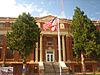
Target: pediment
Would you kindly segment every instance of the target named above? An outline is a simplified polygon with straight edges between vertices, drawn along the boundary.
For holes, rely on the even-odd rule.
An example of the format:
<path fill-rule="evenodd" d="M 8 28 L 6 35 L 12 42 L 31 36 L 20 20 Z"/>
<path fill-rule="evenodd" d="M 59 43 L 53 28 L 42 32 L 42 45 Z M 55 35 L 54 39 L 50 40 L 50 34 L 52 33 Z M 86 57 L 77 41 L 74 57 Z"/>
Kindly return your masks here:
<path fill-rule="evenodd" d="M 47 22 L 52 20 L 55 16 L 49 15 L 47 16 L 41 17 L 36 19 L 37 22 Z"/>
<path fill-rule="evenodd" d="M 49 15 L 47 16 L 41 17 L 37 17 L 36 20 L 38 22 L 47 22 L 53 20 L 56 16 Z M 70 21 L 68 19 L 64 18 L 59 18 L 60 23 L 70 23 Z"/>

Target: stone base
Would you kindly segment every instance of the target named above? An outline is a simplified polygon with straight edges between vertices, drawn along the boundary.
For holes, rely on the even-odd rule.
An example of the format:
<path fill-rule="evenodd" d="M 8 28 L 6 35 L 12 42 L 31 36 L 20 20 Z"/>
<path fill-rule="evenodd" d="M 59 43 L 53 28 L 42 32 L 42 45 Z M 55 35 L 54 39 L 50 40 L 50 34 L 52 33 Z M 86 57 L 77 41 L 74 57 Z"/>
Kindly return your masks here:
<path fill-rule="evenodd" d="M 39 75 L 44 75 L 44 67 L 43 62 L 39 62 Z"/>
<path fill-rule="evenodd" d="M 69 66 L 68 68 L 64 62 L 60 62 L 60 65 L 62 69 L 63 74 L 64 73 L 69 73 Z"/>

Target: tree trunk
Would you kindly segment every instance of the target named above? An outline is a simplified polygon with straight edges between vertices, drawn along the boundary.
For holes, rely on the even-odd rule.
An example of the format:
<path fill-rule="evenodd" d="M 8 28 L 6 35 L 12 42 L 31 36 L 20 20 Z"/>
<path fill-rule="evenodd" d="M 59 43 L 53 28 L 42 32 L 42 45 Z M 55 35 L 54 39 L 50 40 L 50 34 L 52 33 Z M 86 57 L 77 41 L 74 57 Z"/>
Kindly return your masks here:
<path fill-rule="evenodd" d="M 25 75 L 26 73 L 26 64 L 23 63 L 23 70 L 22 75 Z"/>
<path fill-rule="evenodd" d="M 84 61 L 85 63 L 84 59 L 84 55 L 85 54 L 81 53 L 81 58 L 82 70 L 83 75 L 85 75 L 86 74 L 85 69 L 85 65 Z"/>
<path fill-rule="evenodd" d="M 23 64 L 22 75 L 26 75 L 26 59 L 24 57 L 23 62 Z"/>

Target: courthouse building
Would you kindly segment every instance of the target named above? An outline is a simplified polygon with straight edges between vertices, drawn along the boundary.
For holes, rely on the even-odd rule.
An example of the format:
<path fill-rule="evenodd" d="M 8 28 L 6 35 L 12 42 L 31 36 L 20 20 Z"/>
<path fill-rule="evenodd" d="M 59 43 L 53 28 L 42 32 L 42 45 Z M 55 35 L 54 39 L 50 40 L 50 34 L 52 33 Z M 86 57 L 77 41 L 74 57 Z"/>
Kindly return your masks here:
<path fill-rule="evenodd" d="M 52 63 L 50 62 L 57 64 L 58 61 L 59 63 L 59 59 L 58 42 L 58 35 L 57 31 L 52 32 L 48 30 L 44 31 L 43 29 L 43 25 L 44 23 L 52 20 L 55 16 L 47 15 L 49 16 L 39 17 L 35 17 L 36 21 L 38 26 L 41 30 L 40 36 L 38 42 L 36 44 L 36 49 L 28 56 L 27 61 L 27 65 L 28 75 L 31 75 L 31 73 L 38 73 L 39 75 L 41 68 L 43 72 L 45 70 L 45 66 L 44 63 Z M 0 65 L 2 66 L 3 63 L 5 63 L 5 66 L 10 66 L 14 67 L 14 75 L 21 75 L 22 69 L 22 61 L 20 56 L 17 51 L 13 52 L 6 46 L 6 33 L 9 31 L 11 31 L 11 25 L 16 19 L 17 18 L 7 17 L 0 17 Z M 81 72 L 81 65 L 80 61 L 78 62 L 77 62 L 73 53 L 73 47 L 72 49 L 73 43 L 73 38 L 71 33 L 69 32 L 70 28 L 71 20 L 63 18 L 60 18 L 59 23 L 60 21 L 60 39 L 61 51 L 60 56 L 61 54 L 62 67 L 67 68 L 67 66 L 68 68 L 69 66 L 73 73 L 74 72 Z M 91 58 L 85 58 L 86 70 L 87 72 L 91 72 L 96 71 L 100 72 L 100 63 L 99 63 Z M 96 21 L 92 21 L 97 28 L 98 29 L 100 30 L 100 20 Z"/>

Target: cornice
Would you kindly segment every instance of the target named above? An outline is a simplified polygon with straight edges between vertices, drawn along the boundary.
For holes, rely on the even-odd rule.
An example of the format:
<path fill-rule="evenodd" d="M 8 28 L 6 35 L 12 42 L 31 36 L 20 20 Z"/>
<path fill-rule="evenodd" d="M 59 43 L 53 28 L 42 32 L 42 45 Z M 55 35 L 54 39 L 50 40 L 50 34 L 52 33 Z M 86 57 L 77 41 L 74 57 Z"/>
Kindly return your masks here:
<path fill-rule="evenodd" d="M 37 23 L 38 22 L 45 22 L 50 21 L 55 17 L 57 16 L 50 15 L 46 15 L 48 16 L 38 17 L 34 17 Z M 11 23 L 15 21 L 17 19 L 13 17 L 0 17 L 0 21 L 1 23 L 10 22 Z M 60 23 L 66 23 L 71 24 L 71 21 L 73 20 L 64 18 L 58 18 L 60 19 Z M 93 20 L 91 21 L 95 24 L 100 24 L 100 20 Z"/>

